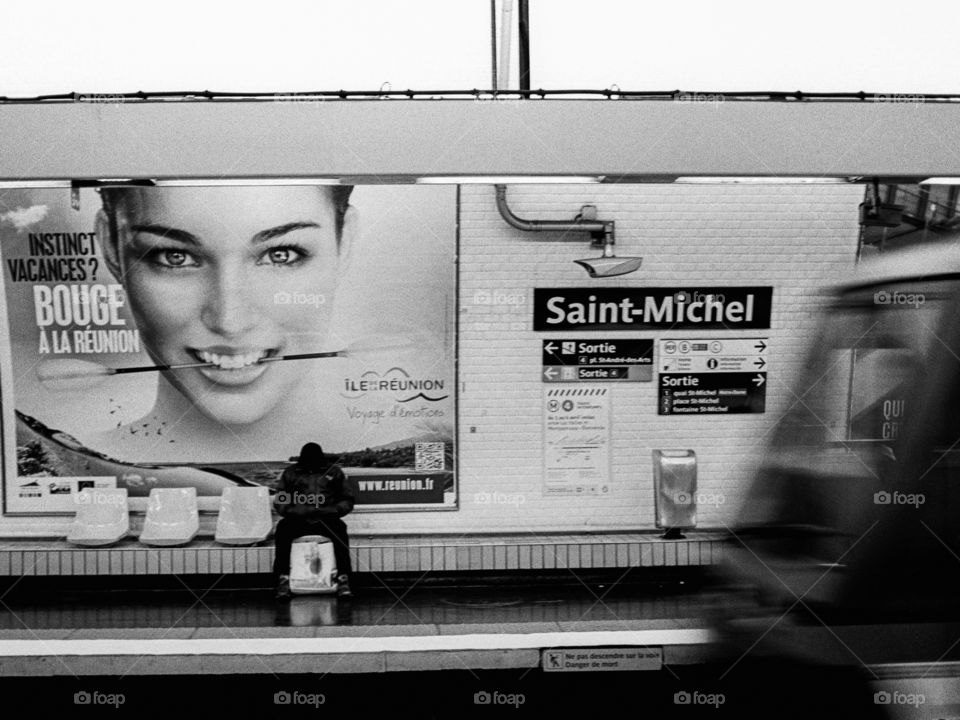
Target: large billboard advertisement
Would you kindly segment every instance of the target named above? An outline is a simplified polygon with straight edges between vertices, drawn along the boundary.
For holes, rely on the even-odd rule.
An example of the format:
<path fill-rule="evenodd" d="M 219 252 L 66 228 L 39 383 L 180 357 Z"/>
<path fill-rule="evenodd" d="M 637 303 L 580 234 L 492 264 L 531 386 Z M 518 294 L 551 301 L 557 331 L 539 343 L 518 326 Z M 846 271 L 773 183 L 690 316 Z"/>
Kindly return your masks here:
<path fill-rule="evenodd" d="M 267 183 L 235 186 L 82 188 L 5 190 L 0 198 L 0 254 L 3 263 L 0 323 L 5 513 L 52 513 L 73 511 L 77 492 L 89 486 L 126 487 L 131 497 L 146 496 L 153 487 L 195 486 L 200 496 L 217 496 L 227 484 L 275 484 L 283 468 L 305 442 L 319 442 L 359 485 L 359 507 L 402 508 L 455 506 L 456 188 L 449 186 L 359 187 Z"/>

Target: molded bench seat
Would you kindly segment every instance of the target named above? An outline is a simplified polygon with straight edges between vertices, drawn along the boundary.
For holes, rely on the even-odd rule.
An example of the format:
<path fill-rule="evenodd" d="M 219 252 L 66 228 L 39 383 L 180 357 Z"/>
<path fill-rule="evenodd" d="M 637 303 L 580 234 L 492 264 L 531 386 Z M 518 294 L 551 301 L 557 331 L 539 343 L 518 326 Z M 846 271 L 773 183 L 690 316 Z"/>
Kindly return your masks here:
<path fill-rule="evenodd" d="M 67 542 L 78 545 L 98 547 L 112 545 L 126 537 L 129 531 L 129 515 L 126 488 L 86 488 L 77 495 L 77 513 L 67 535 Z"/>
<path fill-rule="evenodd" d="M 139 539 L 141 543 L 154 546 L 174 546 L 187 544 L 195 538 L 199 530 L 199 519 L 196 490 L 192 487 L 186 488 L 152 488 L 149 498 L 147 513 Z"/>
<path fill-rule="evenodd" d="M 265 487 L 226 487 L 222 494 L 215 535 L 216 542 L 229 545 L 252 545 L 263 541 L 269 536 L 273 526 L 272 511 L 269 490 Z"/>

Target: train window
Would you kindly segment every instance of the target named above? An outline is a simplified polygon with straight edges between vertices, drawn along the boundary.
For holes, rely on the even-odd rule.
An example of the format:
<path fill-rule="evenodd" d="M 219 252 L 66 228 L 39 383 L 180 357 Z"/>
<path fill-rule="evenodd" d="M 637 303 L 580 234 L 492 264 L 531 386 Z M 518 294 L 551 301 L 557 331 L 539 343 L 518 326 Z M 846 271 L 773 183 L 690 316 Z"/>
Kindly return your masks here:
<path fill-rule="evenodd" d="M 846 439 L 855 441 L 862 440 L 887 442 L 896 440 L 900 433 L 907 406 L 910 383 L 922 368 L 922 364 L 914 351 L 900 348 L 855 348 L 852 353 L 850 388 L 847 414 Z"/>
<path fill-rule="evenodd" d="M 843 296 L 828 316 L 820 338 L 809 358 L 791 407 L 778 427 L 775 444 L 781 447 L 839 445 L 851 449 L 862 444 L 887 447 L 890 451 L 903 430 L 911 409 L 912 387 L 926 375 L 926 356 L 932 343 L 938 342 L 937 327 L 947 288 L 945 282 L 926 281 L 921 284 L 892 284 L 883 288 L 858 289 Z"/>

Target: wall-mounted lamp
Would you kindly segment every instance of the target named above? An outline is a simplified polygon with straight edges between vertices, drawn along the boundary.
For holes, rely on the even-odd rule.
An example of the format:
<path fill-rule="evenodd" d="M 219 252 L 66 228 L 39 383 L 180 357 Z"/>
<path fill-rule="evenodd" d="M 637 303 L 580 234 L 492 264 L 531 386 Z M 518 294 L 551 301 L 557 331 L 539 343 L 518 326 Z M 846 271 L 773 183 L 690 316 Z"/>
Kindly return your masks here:
<path fill-rule="evenodd" d="M 583 267 L 591 277 L 610 277 L 632 273 L 640 268 L 642 261 L 641 257 L 616 257 L 613 250 L 614 241 L 613 236 L 613 224 L 611 221 L 609 233 L 604 232 L 602 238 L 599 242 L 595 239 L 592 243 L 594 247 L 602 245 L 603 250 L 602 257 L 574 260 L 575 263 Z"/>
<path fill-rule="evenodd" d="M 613 250 L 615 242 L 614 233 L 614 221 L 602 221 L 596 219 L 596 208 L 591 205 L 584 206 L 579 214 L 571 221 L 526 220 L 516 216 L 507 204 L 505 185 L 496 185 L 496 201 L 499 212 L 506 222 L 513 227 L 525 232 L 559 231 L 585 231 L 590 233 L 592 238 L 592 246 L 604 248 L 601 257 L 584 259 L 574 261 L 588 272 L 591 277 L 611 277 L 630 273 L 636 271 L 642 263 L 642 258 L 634 257 L 616 257 Z"/>

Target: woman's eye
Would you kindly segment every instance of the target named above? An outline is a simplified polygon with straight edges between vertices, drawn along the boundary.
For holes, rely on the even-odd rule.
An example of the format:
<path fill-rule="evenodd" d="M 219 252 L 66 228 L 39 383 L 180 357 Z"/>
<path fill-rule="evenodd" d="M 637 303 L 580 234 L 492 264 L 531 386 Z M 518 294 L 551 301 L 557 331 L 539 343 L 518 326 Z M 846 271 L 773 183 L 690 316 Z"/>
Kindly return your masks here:
<path fill-rule="evenodd" d="M 158 250 L 154 256 L 157 263 L 164 267 L 178 268 L 199 265 L 190 254 L 184 251 L 178 250 Z"/>
<path fill-rule="evenodd" d="M 302 258 L 302 254 L 294 248 L 284 247 L 269 250 L 264 254 L 262 264 L 283 265 L 294 264 Z"/>

